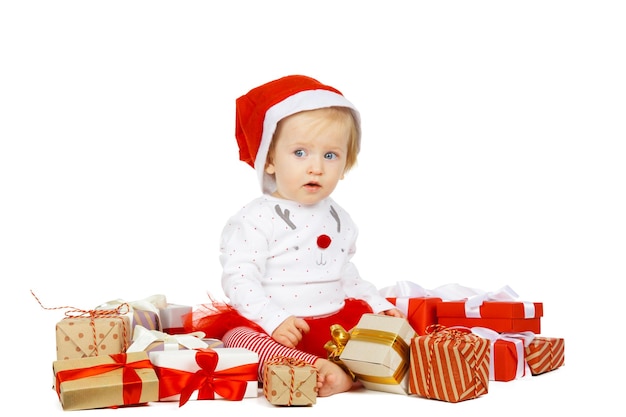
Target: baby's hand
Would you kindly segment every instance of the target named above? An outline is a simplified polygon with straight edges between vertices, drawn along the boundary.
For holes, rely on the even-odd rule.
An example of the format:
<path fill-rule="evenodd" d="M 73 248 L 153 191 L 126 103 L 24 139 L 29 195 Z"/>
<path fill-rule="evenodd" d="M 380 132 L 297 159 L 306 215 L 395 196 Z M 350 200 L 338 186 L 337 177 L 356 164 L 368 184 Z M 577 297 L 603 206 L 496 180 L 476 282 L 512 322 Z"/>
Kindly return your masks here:
<path fill-rule="evenodd" d="M 396 309 L 392 309 L 381 312 L 384 314 L 390 316 L 402 318 L 406 318 L 405 316 L 400 310 Z"/>
<path fill-rule="evenodd" d="M 295 348 L 297 344 L 301 341 L 303 334 L 309 332 L 310 328 L 308 324 L 305 320 L 298 318 L 294 316 L 290 316 L 277 327 L 271 335 L 274 340 L 283 345 L 290 348 Z"/>

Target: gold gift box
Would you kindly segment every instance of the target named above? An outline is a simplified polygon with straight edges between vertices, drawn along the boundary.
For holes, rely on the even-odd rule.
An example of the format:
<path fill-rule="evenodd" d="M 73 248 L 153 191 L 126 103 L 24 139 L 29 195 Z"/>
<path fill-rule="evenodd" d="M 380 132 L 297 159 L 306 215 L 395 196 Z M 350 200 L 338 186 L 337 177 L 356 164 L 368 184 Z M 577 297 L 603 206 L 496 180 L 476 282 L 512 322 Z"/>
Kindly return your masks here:
<path fill-rule="evenodd" d="M 159 382 L 154 368 L 150 362 L 146 352 L 134 352 L 136 353 L 105 355 L 78 359 L 58 360 L 53 362 L 53 370 L 56 383 L 57 394 L 64 410 L 80 410 L 143 404 L 152 401 L 159 401 Z"/>
<path fill-rule="evenodd" d="M 365 314 L 350 332 L 350 337 L 340 355 L 341 362 L 353 372 L 358 380 L 368 389 L 400 394 L 408 394 L 409 347 L 411 339 L 417 334 L 406 319 L 378 314 Z"/>

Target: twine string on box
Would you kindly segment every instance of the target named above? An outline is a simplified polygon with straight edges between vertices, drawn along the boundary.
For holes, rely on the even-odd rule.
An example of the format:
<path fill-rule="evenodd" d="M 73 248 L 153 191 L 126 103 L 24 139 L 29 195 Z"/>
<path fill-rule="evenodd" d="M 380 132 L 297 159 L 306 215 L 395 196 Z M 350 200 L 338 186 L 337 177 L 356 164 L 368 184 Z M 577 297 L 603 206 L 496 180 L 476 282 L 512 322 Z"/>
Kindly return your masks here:
<path fill-rule="evenodd" d="M 70 306 L 45 307 L 37 296 L 30 290 L 31 293 L 42 308 L 46 310 L 55 310 L 66 309 L 64 319 L 79 318 L 90 318 L 90 326 L 92 331 L 95 353 L 96 357 L 98 354 L 98 347 L 95 320 L 97 318 L 122 318 L 122 316 L 130 312 L 130 306 L 126 303 L 122 303 L 114 309 L 104 310 L 85 310 Z M 123 348 L 122 353 L 124 353 L 128 347 L 128 336 L 127 338 L 128 330 L 125 321 L 122 320 L 123 328 Z"/>
<path fill-rule="evenodd" d="M 266 360 L 264 373 L 265 371 L 264 381 L 268 380 L 267 376 L 269 365 L 285 365 L 289 366 L 290 383 L 289 386 L 289 399 L 287 404 L 288 406 L 292 405 L 294 395 L 296 391 L 295 382 L 295 368 L 299 367 L 303 367 L 309 364 L 300 359 L 291 358 L 278 355 Z M 265 383 L 263 388 L 266 397 L 269 399 L 267 383 Z"/>

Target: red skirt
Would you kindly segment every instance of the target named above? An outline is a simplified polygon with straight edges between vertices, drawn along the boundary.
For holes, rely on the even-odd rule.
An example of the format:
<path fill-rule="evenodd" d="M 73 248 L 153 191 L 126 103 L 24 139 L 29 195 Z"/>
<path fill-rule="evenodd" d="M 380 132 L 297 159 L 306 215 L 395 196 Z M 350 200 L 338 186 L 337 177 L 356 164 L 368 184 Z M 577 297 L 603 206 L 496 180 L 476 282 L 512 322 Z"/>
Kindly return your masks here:
<path fill-rule="evenodd" d="M 310 325 L 310 331 L 305 334 L 296 348 L 305 352 L 321 357 L 328 357 L 324 345 L 331 339 L 330 326 L 338 324 L 348 331 L 357 324 L 363 314 L 372 313 L 372 309 L 365 301 L 356 299 L 346 299 L 344 307 L 337 312 L 329 315 L 317 317 L 306 317 L 302 318 Z M 185 330 L 189 332 L 200 331 L 204 332 L 207 338 L 213 338 L 222 339 L 227 330 L 241 326 L 246 326 L 261 332 L 266 333 L 260 326 L 240 315 L 236 310 L 226 303 L 213 302 L 209 305 L 204 305 L 195 311 L 185 321 Z"/>

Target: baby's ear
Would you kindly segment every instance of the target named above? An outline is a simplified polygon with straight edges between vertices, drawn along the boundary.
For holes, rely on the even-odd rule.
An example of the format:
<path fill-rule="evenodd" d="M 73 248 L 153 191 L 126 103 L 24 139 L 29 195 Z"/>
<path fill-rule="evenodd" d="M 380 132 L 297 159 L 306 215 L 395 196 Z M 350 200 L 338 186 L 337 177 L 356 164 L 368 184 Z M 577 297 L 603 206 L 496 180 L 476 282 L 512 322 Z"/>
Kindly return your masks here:
<path fill-rule="evenodd" d="M 275 168 L 273 163 L 268 163 L 267 165 L 266 163 L 265 171 L 267 174 L 271 175 L 275 174 Z"/>

